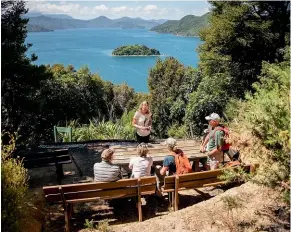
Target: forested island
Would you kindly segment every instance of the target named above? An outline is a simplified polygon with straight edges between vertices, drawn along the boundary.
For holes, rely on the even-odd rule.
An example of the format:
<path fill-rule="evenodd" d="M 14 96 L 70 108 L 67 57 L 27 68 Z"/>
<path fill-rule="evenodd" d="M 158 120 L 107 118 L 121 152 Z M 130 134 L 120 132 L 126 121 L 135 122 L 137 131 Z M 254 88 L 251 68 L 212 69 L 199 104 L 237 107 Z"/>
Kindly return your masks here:
<path fill-rule="evenodd" d="M 152 48 L 148 48 L 148 47 L 144 45 L 140 45 L 136 44 L 137 45 L 133 45 L 121 46 L 113 50 L 112 55 L 117 56 L 156 56 L 160 55 L 160 52 L 157 50 Z"/>

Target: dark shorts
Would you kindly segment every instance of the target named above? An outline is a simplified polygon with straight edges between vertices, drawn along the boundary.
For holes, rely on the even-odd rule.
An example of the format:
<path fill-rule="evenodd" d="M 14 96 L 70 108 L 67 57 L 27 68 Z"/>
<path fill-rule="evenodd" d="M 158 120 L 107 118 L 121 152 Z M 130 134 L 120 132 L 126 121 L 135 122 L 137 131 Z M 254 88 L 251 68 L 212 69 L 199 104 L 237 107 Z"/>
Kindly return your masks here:
<path fill-rule="evenodd" d="M 150 135 L 146 136 L 141 136 L 136 133 L 136 137 L 137 141 L 139 144 L 142 143 L 149 143 L 149 139 Z"/>

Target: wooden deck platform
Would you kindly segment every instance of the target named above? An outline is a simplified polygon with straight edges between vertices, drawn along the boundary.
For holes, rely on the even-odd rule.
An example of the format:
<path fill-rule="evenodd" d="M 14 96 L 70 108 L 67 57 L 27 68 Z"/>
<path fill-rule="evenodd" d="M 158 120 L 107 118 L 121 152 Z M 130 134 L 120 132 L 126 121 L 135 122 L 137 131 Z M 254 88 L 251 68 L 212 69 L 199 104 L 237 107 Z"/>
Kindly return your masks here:
<path fill-rule="evenodd" d="M 178 140 L 177 145 L 187 156 L 192 163 L 193 161 L 193 168 L 195 171 L 199 171 L 199 160 L 208 156 L 206 154 L 199 151 L 200 147 L 200 141 L 194 140 Z M 115 145 L 109 147 L 115 149 L 113 163 L 122 166 L 127 166 L 129 163 L 131 157 L 136 157 L 137 155 L 136 146 Z M 150 143 L 148 144 L 149 152 L 148 154 L 152 157 L 154 161 L 154 165 L 161 165 L 165 156 L 170 153 L 169 152 L 166 147 L 162 142 L 152 144 Z"/>

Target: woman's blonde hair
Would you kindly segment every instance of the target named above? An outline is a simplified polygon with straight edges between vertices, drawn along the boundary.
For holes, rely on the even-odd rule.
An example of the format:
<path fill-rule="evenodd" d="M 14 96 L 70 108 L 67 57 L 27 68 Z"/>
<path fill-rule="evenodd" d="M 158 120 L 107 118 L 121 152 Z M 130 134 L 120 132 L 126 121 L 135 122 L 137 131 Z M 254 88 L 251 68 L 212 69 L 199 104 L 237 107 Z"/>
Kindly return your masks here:
<path fill-rule="evenodd" d="M 143 101 L 139 106 L 138 111 L 141 112 L 142 108 L 142 107 L 145 103 L 148 107 L 148 109 L 147 113 L 150 114 L 150 109 L 149 102 L 147 101 Z"/>
<path fill-rule="evenodd" d="M 143 157 L 147 156 L 148 150 L 149 152 L 147 144 L 143 143 L 140 143 L 137 147 L 138 156 L 139 154 L 142 158 Z"/>
<path fill-rule="evenodd" d="M 109 161 L 111 160 L 113 155 L 115 151 L 116 150 L 112 149 L 108 148 L 110 149 L 106 149 L 102 152 L 101 157 L 103 160 Z"/>

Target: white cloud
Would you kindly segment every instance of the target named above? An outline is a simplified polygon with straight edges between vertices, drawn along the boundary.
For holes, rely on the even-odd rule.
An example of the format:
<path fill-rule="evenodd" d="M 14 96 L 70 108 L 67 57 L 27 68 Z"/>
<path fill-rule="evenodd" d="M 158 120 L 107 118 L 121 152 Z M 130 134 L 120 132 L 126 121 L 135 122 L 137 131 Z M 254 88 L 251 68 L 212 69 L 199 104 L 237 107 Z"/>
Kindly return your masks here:
<path fill-rule="evenodd" d="M 96 6 L 95 7 L 96 10 L 99 11 L 108 11 L 109 8 L 105 5 L 103 3 L 102 5 Z"/>
<path fill-rule="evenodd" d="M 201 9 L 202 10 L 196 9 L 191 11 L 185 12 L 179 8 L 159 7 L 157 5 L 151 4 L 131 7 L 124 5 L 113 7 L 105 3 L 99 4 L 96 1 L 96 5 L 87 6 L 83 4 L 81 5 L 76 2 L 68 1 L 63 1 L 58 3 L 50 2 L 43 2 L 40 0 L 37 1 L 28 1 L 27 6 L 30 11 L 35 11 L 43 13 L 67 14 L 75 18 L 84 19 L 91 19 L 103 15 L 113 19 L 114 18 L 118 18 L 126 16 L 131 17 L 140 17 L 150 19 L 158 19 L 162 18 L 171 19 L 179 19 L 188 14 L 201 15 L 209 11 L 207 8 Z"/>
<path fill-rule="evenodd" d="M 148 5 L 146 6 L 145 6 L 144 10 L 147 11 L 157 10 L 159 8 L 155 5 Z"/>
<path fill-rule="evenodd" d="M 122 6 L 120 7 L 115 7 L 111 8 L 111 11 L 114 13 L 118 13 L 127 11 L 128 8 L 126 6 Z"/>

